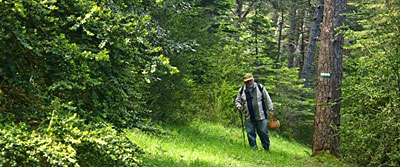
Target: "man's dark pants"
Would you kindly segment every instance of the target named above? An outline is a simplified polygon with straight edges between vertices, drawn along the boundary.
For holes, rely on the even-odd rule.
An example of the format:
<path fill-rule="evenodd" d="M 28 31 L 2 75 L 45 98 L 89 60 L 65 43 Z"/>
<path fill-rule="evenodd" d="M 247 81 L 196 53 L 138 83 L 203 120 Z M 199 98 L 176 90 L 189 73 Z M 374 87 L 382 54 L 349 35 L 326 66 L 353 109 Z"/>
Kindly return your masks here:
<path fill-rule="evenodd" d="M 256 131 L 260 138 L 262 145 L 265 150 L 269 150 L 270 143 L 268 129 L 267 123 L 268 125 L 268 120 L 266 119 L 262 120 L 258 120 L 260 121 L 253 120 L 255 121 L 246 120 L 246 129 L 249 143 L 251 147 L 256 148 L 257 148 L 256 137 Z"/>

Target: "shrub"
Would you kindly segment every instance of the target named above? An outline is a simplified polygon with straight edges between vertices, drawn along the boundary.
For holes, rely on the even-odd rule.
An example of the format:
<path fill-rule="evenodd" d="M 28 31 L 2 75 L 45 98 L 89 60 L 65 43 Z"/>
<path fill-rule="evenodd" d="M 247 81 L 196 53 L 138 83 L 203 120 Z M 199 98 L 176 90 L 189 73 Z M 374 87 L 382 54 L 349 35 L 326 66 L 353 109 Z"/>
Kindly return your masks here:
<path fill-rule="evenodd" d="M 0 166 L 67 166 L 121 166 L 132 167 L 139 166 L 140 162 L 139 158 L 142 151 L 137 145 L 115 130 L 109 125 L 94 125 L 90 128 L 79 119 L 75 115 L 67 115 L 63 116 L 55 115 L 51 127 L 50 125 L 46 128 L 40 128 L 36 130 L 30 130 L 31 127 L 23 123 L 17 125 L 13 124 L 0 125 Z"/>

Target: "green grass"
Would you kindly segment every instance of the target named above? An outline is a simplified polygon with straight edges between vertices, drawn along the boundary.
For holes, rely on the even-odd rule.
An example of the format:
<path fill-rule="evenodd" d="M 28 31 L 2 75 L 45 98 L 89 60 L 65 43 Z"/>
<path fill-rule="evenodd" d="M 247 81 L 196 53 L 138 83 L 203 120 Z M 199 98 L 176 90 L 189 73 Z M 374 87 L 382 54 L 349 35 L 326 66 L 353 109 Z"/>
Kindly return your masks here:
<path fill-rule="evenodd" d="M 242 131 L 237 128 L 224 127 L 217 124 L 195 122 L 185 126 L 167 126 L 163 128 L 168 132 L 163 135 L 155 135 L 135 130 L 127 130 L 127 136 L 145 150 L 143 158 L 143 166 L 148 167 L 185 167 L 189 166 L 198 167 L 245 167 L 250 166 L 254 167 L 261 166 L 286 167 L 315 166 L 346 166 L 334 158 L 327 155 L 323 155 L 317 158 L 310 158 L 311 148 L 305 146 L 300 144 L 288 141 L 280 137 L 277 133 L 270 131 L 271 149 L 269 152 L 259 149 L 260 150 L 248 148 L 247 138 L 245 146 L 243 144 Z M 259 148 L 261 145 L 257 138 Z"/>

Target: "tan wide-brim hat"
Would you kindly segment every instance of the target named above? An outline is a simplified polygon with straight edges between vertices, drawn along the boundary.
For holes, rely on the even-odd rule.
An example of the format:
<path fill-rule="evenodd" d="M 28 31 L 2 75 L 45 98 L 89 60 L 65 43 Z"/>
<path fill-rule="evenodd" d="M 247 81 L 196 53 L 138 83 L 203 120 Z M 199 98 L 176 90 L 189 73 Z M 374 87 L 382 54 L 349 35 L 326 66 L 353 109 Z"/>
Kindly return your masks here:
<path fill-rule="evenodd" d="M 244 77 L 243 81 L 246 82 L 252 80 L 254 80 L 253 75 L 250 73 L 248 73 L 244 75 Z"/>

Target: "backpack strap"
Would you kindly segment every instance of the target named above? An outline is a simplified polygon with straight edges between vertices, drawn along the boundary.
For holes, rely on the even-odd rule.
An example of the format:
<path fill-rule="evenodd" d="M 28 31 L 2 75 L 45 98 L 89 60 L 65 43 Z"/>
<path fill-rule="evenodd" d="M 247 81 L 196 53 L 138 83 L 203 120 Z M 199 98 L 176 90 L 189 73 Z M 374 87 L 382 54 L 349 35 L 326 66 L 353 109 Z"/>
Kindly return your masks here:
<path fill-rule="evenodd" d="M 260 84 L 257 83 L 257 86 L 262 95 L 262 102 L 264 102 L 264 98 L 263 91 L 264 87 Z"/>
<path fill-rule="evenodd" d="M 262 105 L 265 117 L 266 120 L 268 117 L 267 111 L 267 107 L 264 101 L 263 89 L 264 89 L 262 85 L 257 83 L 257 86 L 262 94 Z"/>
<path fill-rule="evenodd" d="M 245 86 L 241 87 L 240 92 L 239 90 L 240 96 L 242 96 L 244 88 L 244 87 Z"/>
<path fill-rule="evenodd" d="M 263 90 L 263 89 L 262 85 L 257 83 L 257 86 L 261 93 Z"/>

